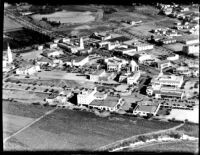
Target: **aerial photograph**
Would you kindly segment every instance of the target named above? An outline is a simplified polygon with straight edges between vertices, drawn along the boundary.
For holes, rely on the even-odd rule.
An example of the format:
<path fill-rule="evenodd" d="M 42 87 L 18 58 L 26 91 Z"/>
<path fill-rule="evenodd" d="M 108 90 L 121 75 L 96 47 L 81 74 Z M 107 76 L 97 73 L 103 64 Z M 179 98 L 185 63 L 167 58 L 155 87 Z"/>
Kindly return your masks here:
<path fill-rule="evenodd" d="M 65 2 L 61 0 L 33 0 L 4 0 L 2 13 L 3 35 L 2 57 L 3 61 L 2 88 L 2 122 L 3 152 L 16 151 L 37 151 L 106 152 L 164 153 L 162 152 L 198 154 L 199 150 L 199 8 L 200 4 L 190 1 L 186 3 L 175 1 L 142 2 L 134 0 L 124 0 L 125 2 L 118 3 L 113 0 L 111 4 L 104 0 L 96 2 L 96 0 L 82 3 Z"/>

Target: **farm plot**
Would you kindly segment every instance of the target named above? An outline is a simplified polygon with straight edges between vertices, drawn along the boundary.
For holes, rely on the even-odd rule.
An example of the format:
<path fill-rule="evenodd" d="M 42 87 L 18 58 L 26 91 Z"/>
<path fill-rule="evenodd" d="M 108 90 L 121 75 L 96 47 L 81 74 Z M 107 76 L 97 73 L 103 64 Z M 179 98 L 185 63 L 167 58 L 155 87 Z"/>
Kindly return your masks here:
<path fill-rule="evenodd" d="M 60 109 L 44 118 L 19 134 L 13 138 L 17 139 L 20 143 L 28 145 L 28 149 L 35 150 L 47 150 L 45 149 L 54 150 L 91 150 L 99 148 L 101 146 L 111 143 L 115 141 L 135 135 L 148 132 L 155 131 L 161 129 L 165 129 L 177 125 L 177 123 L 167 123 L 144 120 L 134 118 L 130 118 L 123 116 L 109 116 L 109 118 L 104 118 L 96 116 L 95 114 L 81 111 L 74 111 L 68 110 Z M 137 120 L 136 123 L 130 123 L 134 120 Z M 13 139 L 11 138 L 8 142 L 9 142 Z"/>

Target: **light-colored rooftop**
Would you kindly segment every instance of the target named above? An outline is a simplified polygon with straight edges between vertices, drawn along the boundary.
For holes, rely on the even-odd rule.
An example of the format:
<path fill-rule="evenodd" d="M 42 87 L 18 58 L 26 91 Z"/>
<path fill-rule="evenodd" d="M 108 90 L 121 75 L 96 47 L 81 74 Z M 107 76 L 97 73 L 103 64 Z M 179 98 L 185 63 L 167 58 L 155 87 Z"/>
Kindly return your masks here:
<path fill-rule="evenodd" d="M 141 111 L 153 113 L 155 112 L 158 106 L 159 105 L 138 105 L 134 111 Z"/>
<path fill-rule="evenodd" d="M 111 108 L 115 107 L 118 102 L 119 98 L 111 96 L 109 96 L 104 100 L 99 101 L 101 100 L 95 100 L 91 103 L 88 105 L 94 106 L 98 106 L 111 107 Z"/>
<path fill-rule="evenodd" d="M 167 82 L 171 81 L 172 82 L 179 83 L 183 80 L 183 76 L 167 75 L 164 75 L 157 77 L 156 81 L 157 80 L 161 82 L 167 81 Z"/>
<path fill-rule="evenodd" d="M 93 73 L 91 74 L 94 75 L 98 75 L 102 74 L 105 70 L 101 69 L 103 70 L 97 70 Z"/>

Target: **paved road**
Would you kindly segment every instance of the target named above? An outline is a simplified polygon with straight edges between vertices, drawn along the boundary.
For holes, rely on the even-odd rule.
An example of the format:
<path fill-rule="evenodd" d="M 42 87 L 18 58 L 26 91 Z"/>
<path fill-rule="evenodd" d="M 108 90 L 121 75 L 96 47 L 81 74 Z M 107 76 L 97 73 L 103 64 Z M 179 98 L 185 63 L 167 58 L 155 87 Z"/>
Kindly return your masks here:
<path fill-rule="evenodd" d="M 121 144 L 127 141 L 129 141 L 140 136 L 145 136 L 153 134 L 157 134 L 170 131 L 173 130 L 177 130 L 175 129 L 179 128 L 185 124 L 183 123 L 181 124 L 180 124 L 174 127 L 167 129 L 156 131 L 151 132 L 137 135 L 124 139 L 120 140 L 110 144 L 100 147 L 98 150 L 103 151 L 104 150 L 108 150 L 108 149 L 113 147 L 114 146 Z"/>

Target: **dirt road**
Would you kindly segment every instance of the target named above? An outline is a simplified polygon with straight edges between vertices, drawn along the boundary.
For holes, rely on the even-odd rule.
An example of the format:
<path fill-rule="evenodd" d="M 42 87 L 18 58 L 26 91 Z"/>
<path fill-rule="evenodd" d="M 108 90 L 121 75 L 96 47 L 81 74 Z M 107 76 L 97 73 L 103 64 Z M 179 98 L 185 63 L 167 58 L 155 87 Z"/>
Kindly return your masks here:
<path fill-rule="evenodd" d="M 177 130 L 175 129 L 179 128 L 185 124 L 183 123 L 181 124 L 180 124 L 174 127 L 168 129 L 156 131 L 143 134 L 137 135 L 124 139 L 120 140 L 110 144 L 100 147 L 98 150 L 103 151 L 104 150 L 108 150 L 108 149 L 121 144 L 128 141 L 132 141 L 131 140 L 140 136 L 145 136 L 153 134 L 157 134 L 173 130 Z"/>

